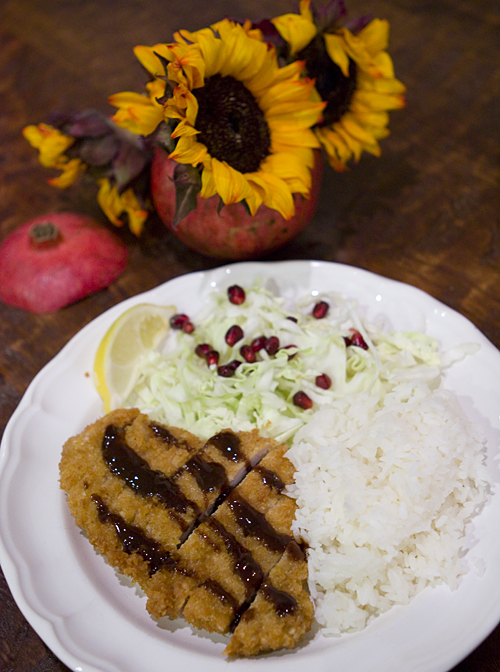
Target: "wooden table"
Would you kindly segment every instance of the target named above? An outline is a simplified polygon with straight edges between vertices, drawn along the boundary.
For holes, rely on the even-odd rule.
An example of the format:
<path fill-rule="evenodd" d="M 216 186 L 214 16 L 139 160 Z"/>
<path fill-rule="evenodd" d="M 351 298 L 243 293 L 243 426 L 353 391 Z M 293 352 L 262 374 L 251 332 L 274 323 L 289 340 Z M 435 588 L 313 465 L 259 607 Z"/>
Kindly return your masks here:
<path fill-rule="evenodd" d="M 391 21 L 391 49 L 398 77 L 408 86 L 407 110 L 391 113 L 391 136 L 382 143 L 382 158 L 365 155 L 357 166 L 344 174 L 325 171 L 319 206 L 313 222 L 302 234 L 267 259 L 321 259 L 353 265 L 417 286 L 466 316 L 499 348 L 500 344 L 500 170 L 499 166 L 500 74 L 500 6 L 497 0 L 442 0 L 438 2 L 407 0 L 349 0 L 350 16 L 371 14 Z M 174 29 L 196 29 L 229 15 L 256 18 L 283 13 L 291 9 L 287 0 L 185 0 L 181 2 L 100 0 L 4 0 L 0 7 L 0 222 L 2 238 L 29 218 L 57 209 L 75 210 L 105 221 L 96 204 L 94 186 L 78 186 L 62 192 L 46 185 L 47 171 L 38 164 L 36 153 L 20 135 L 25 124 L 41 122 L 50 111 L 94 107 L 108 113 L 107 95 L 121 90 L 140 90 L 145 78 L 133 55 L 132 46 L 170 40 Z M 181 274 L 214 267 L 220 263 L 187 250 L 154 217 L 139 240 L 123 229 L 119 232 L 131 250 L 127 270 L 110 287 L 54 314 L 36 315 L 0 304 L 0 419 L 2 430 L 33 377 L 78 330 L 113 304 Z M 16 607 L 2 574 L 0 578 L 0 671 L 49 671 L 67 669 L 45 646 Z M 500 669 L 500 630 L 499 626 L 476 650 L 455 668 L 456 672 L 489 672 Z"/>

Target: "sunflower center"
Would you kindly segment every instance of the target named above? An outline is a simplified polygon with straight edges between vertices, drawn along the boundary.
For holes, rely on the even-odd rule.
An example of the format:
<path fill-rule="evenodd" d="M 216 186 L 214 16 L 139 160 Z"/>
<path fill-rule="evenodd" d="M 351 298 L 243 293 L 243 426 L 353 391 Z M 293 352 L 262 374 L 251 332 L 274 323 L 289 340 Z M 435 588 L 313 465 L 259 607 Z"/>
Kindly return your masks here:
<path fill-rule="evenodd" d="M 345 77 L 340 68 L 333 62 L 328 54 L 323 37 L 318 35 L 299 53 L 298 58 L 306 60 L 308 75 L 316 80 L 316 89 L 327 104 L 323 112 L 323 120 L 317 125 L 321 127 L 328 126 L 340 120 L 345 113 L 349 110 L 356 87 L 356 77 L 357 67 L 355 61 L 349 60 L 349 76 Z"/>
<path fill-rule="evenodd" d="M 203 87 L 194 91 L 199 105 L 199 109 L 196 120 L 196 127 L 199 132 L 198 141 L 205 145 L 210 155 L 220 161 L 225 161 L 233 168 L 242 173 L 254 172 L 258 170 L 261 163 L 270 153 L 271 140 L 269 127 L 262 111 L 253 95 L 242 83 L 233 77 L 216 74 L 209 78 Z"/>

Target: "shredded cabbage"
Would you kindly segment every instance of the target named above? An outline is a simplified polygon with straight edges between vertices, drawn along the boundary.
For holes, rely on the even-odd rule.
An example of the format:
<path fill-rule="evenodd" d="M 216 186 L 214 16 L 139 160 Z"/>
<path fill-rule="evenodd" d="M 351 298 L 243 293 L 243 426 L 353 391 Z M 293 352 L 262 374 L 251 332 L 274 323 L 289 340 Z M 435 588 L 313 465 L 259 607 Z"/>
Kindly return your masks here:
<path fill-rule="evenodd" d="M 246 289 L 246 301 L 240 305 L 231 304 L 225 292 L 214 291 L 199 316 L 191 316 L 196 328 L 192 334 L 172 329 L 162 351 L 153 350 L 145 358 L 133 391 L 123 405 L 137 407 L 157 421 L 186 429 L 205 439 L 225 427 L 240 431 L 258 428 L 262 434 L 283 441 L 291 440 L 299 428 L 306 424 L 316 410 L 345 395 L 365 390 L 384 396 L 400 383 L 409 380 L 425 380 L 438 386 L 442 368 L 437 341 L 421 332 L 385 331 L 362 321 L 354 306 L 333 293 L 301 299 L 290 309 L 285 304 L 284 298 L 275 296 L 265 287 L 257 283 L 252 288 Z M 239 353 L 241 345 L 261 335 L 278 337 L 281 349 L 272 358 L 262 349 L 255 364 L 246 362 Z M 218 375 L 216 366 L 209 367 L 204 359 L 194 353 L 199 343 L 208 343 L 220 353 L 219 366 L 237 358 L 242 362 L 232 378 Z M 235 323 L 244 331 L 244 338 L 231 348 L 225 341 L 225 333 Z M 293 404 L 293 395 L 299 391 L 305 392 L 314 403 L 311 409 L 305 410 Z M 315 319 L 311 313 L 314 303 L 320 300 L 328 301 L 330 308 L 325 318 Z M 344 337 L 350 337 L 350 329 L 359 330 L 369 349 L 346 344 Z M 332 386 L 326 391 L 315 384 L 316 376 L 324 373 L 332 379 Z"/>

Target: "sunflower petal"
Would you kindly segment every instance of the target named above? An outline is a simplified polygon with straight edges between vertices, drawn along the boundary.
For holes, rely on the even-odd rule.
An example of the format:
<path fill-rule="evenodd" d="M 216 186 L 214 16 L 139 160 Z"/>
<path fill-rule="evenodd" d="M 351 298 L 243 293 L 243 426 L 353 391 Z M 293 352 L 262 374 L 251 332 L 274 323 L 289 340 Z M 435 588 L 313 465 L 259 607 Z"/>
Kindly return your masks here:
<path fill-rule="evenodd" d="M 292 193 L 300 193 L 306 195 L 308 194 L 311 186 L 311 173 L 306 164 L 304 164 L 298 156 L 292 153 L 271 154 L 261 165 L 261 171 L 276 175 L 282 179 L 288 184 Z M 312 154 L 312 150 L 308 150 L 311 154 L 311 160 L 313 160 Z"/>
<path fill-rule="evenodd" d="M 365 28 L 360 31 L 358 37 L 366 46 L 369 53 L 373 56 L 383 50 L 387 49 L 389 38 L 389 24 L 387 20 L 373 19 Z"/>
<path fill-rule="evenodd" d="M 152 47 L 141 45 L 136 46 L 133 51 L 136 57 L 144 68 L 152 75 L 156 77 L 164 74 L 164 68 L 157 54 L 168 60 L 173 58 L 172 53 L 165 44 L 157 44 Z"/>
<path fill-rule="evenodd" d="M 390 95 L 374 93 L 372 92 L 358 91 L 356 95 L 359 101 L 372 109 L 376 111 L 399 109 L 405 106 L 405 98 L 401 95 Z"/>
<path fill-rule="evenodd" d="M 290 13 L 272 19 L 271 21 L 281 35 L 290 45 L 290 52 L 292 56 L 306 47 L 315 36 L 317 32 L 316 26 L 311 19 L 309 14 L 304 16 Z"/>
<path fill-rule="evenodd" d="M 81 173 L 86 169 L 86 164 L 76 157 L 63 164 L 55 166 L 57 168 L 62 170 L 62 172 L 59 176 L 49 179 L 48 183 L 56 187 L 63 189 L 73 184 Z"/>
<path fill-rule="evenodd" d="M 353 115 L 346 114 L 338 123 L 352 138 L 363 144 L 371 145 L 376 144 L 372 133 L 365 127 L 364 128 L 358 123 Z"/>
<path fill-rule="evenodd" d="M 207 153 L 207 149 L 205 145 L 196 141 L 192 136 L 183 136 L 178 139 L 176 147 L 174 151 L 169 156 L 170 159 L 183 163 L 188 163 L 192 165 L 197 165 L 202 162 Z"/>
<path fill-rule="evenodd" d="M 148 135 L 154 131 L 158 125 L 163 119 L 163 111 L 161 106 L 149 98 L 133 92 L 122 92 L 109 96 L 108 102 L 119 109 L 112 118 L 115 123 L 119 126 L 127 129 L 134 133 L 144 135 Z"/>
<path fill-rule="evenodd" d="M 214 179 L 213 178 L 213 173 L 211 165 L 211 160 L 205 162 L 204 168 L 202 172 L 202 187 L 199 195 L 203 198 L 209 198 L 217 194 L 217 191 Z"/>
<path fill-rule="evenodd" d="M 233 168 L 226 162 L 212 158 L 212 169 L 214 182 L 218 193 L 226 205 L 238 202 L 246 198 L 249 193 L 249 186 L 247 180 L 243 174 Z"/>
<path fill-rule="evenodd" d="M 260 172 L 246 175 L 249 183 L 261 188 L 264 193 L 263 202 L 266 206 L 276 210 L 286 219 L 290 219 L 294 214 L 295 210 L 294 201 L 290 190 L 285 181 L 275 175 L 268 173 Z"/>
<path fill-rule="evenodd" d="M 333 62 L 340 68 L 345 77 L 349 77 L 349 58 L 346 52 L 344 41 L 340 35 L 334 34 L 325 34 L 324 36 L 325 44 L 328 54 Z"/>

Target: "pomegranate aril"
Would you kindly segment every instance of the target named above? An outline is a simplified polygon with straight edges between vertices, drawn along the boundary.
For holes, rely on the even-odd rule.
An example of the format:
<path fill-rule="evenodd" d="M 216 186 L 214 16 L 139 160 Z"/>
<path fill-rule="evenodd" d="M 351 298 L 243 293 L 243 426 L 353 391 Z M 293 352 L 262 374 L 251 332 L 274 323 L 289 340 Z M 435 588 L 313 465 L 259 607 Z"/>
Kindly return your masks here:
<path fill-rule="evenodd" d="M 313 403 L 311 399 L 306 393 L 302 391 L 298 391 L 293 397 L 293 404 L 305 410 L 312 408 Z"/>
<path fill-rule="evenodd" d="M 218 367 L 218 374 L 223 377 L 232 377 L 238 367 L 242 363 L 237 360 L 233 360 L 227 364 Z"/>
<path fill-rule="evenodd" d="M 360 347 L 366 350 L 370 349 L 369 348 L 360 332 L 356 330 L 352 329 L 351 331 L 350 344 L 356 346 Z"/>
<path fill-rule="evenodd" d="M 240 305 L 244 302 L 246 297 L 243 288 L 238 285 L 233 285 L 228 288 L 227 293 L 228 291 L 228 297 L 230 302 L 236 305 Z"/>
<path fill-rule="evenodd" d="M 232 325 L 226 333 L 225 338 L 226 343 L 231 347 L 235 345 L 238 341 L 242 339 L 244 335 L 243 331 L 239 325 Z"/>
<path fill-rule="evenodd" d="M 316 386 L 326 390 L 330 388 L 332 384 L 332 380 L 331 379 L 327 374 L 324 373 L 317 376 L 316 377 L 315 382 Z"/>
<path fill-rule="evenodd" d="M 213 350 L 212 346 L 207 343 L 203 343 L 198 345 L 195 349 L 195 354 L 202 358 L 206 358 L 206 356 L 209 352 Z"/>
<path fill-rule="evenodd" d="M 240 353 L 245 360 L 250 363 L 254 363 L 256 360 L 256 354 L 250 345 L 246 344 L 240 348 Z"/>
<path fill-rule="evenodd" d="M 182 329 L 184 323 L 189 322 L 189 318 L 187 315 L 183 314 L 175 314 L 170 318 L 169 323 L 170 321 L 170 326 L 174 329 Z"/>
<path fill-rule="evenodd" d="M 190 320 L 187 320 L 183 322 L 182 327 L 181 327 L 184 332 L 189 334 L 193 332 L 194 330 L 194 326 Z"/>
<path fill-rule="evenodd" d="M 319 301 L 321 302 L 316 303 L 312 311 L 312 315 L 317 319 L 321 319 L 325 317 L 329 309 L 329 305 L 328 303 L 324 301 Z"/>
<path fill-rule="evenodd" d="M 250 345 L 251 349 L 255 352 L 257 352 L 264 348 L 267 340 L 268 339 L 264 336 L 260 336 L 253 339 Z"/>
<path fill-rule="evenodd" d="M 272 336 L 268 338 L 267 337 L 266 342 L 264 348 L 268 354 L 268 355 L 272 356 L 275 355 L 278 350 L 279 350 L 280 344 L 278 337 L 274 336 Z"/>
<path fill-rule="evenodd" d="M 206 355 L 206 359 L 207 363 L 209 366 L 213 365 L 217 365 L 219 361 L 219 353 L 215 350 L 210 350 Z"/>

